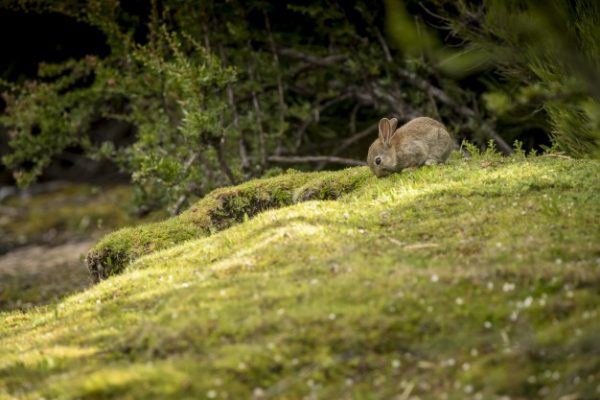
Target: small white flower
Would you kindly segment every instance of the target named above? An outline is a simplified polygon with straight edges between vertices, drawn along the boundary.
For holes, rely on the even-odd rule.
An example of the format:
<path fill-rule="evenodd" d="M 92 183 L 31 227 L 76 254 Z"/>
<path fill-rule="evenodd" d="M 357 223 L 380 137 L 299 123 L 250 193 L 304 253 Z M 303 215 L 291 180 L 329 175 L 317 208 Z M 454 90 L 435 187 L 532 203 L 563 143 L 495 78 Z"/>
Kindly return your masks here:
<path fill-rule="evenodd" d="M 543 307 L 546 305 L 546 299 L 544 298 L 542 298 L 538 300 L 539 305 Z"/>
<path fill-rule="evenodd" d="M 523 302 L 523 306 L 526 308 L 530 307 L 533 301 L 533 298 L 530 296 L 528 296 Z"/>
<path fill-rule="evenodd" d="M 537 378 L 534 376 L 532 375 L 527 378 L 527 382 L 530 384 L 535 384 L 537 382 Z"/>
<path fill-rule="evenodd" d="M 474 387 L 471 385 L 469 384 L 465 386 L 464 389 L 463 389 L 466 394 L 470 394 L 474 391 Z"/>
<path fill-rule="evenodd" d="M 439 280 L 439 276 L 437 274 L 433 274 L 430 279 L 432 283 L 433 282 L 438 282 Z"/>
<path fill-rule="evenodd" d="M 478 354 L 479 354 L 477 349 L 475 348 L 473 348 L 472 350 L 471 348 L 470 355 L 474 357 L 478 356 Z"/>
<path fill-rule="evenodd" d="M 488 329 L 492 328 L 492 323 L 490 321 L 486 321 L 484 322 L 484 326 L 487 330 Z"/>
<path fill-rule="evenodd" d="M 460 298 L 456 298 L 456 301 L 455 299 L 456 304 L 460 306 L 464 304 L 464 303 L 463 299 L 459 297 Z"/>
<path fill-rule="evenodd" d="M 518 311 L 513 311 L 510 316 L 510 320 L 514 322 L 515 321 L 517 321 L 519 315 Z"/>
<path fill-rule="evenodd" d="M 397 359 L 396 359 L 392 361 L 392 367 L 396 369 L 398 369 L 401 365 L 401 361 Z"/>
<path fill-rule="evenodd" d="M 506 282 L 508 283 L 504 283 L 502 288 L 504 292 L 506 292 L 513 291 L 515 289 L 515 285 L 514 283 L 510 283 Z"/>
<path fill-rule="evenodd" d="M 463 363 L 462 366 L 463 371 L 468 371 L 470 368 L 470 364 L 468 363 Z"/>
<path fill-rule="evenodd" d="M 590 318 L 590 313 L 587 311 L 585 311 L 582 315 L 583 319 L 587 319 L 586 320 Z"/>
<path fill-rule="evenodd" d="M 334 313 L 330 313 L 328 317 L 330 321 L 331 320 L 335 320 L 336 318 L 336 314 Z"/>
<path fill-rule="evenodd" d="M 259 387 L 256 387 L 253 391 L 253 396 L 256 398 L 262 398 L 264 395 L 265 394 L 263 389 Z"/>
<path fill-rule="evenodd" d="M 206 395 L 207 395 L 207 397 L 211 399 L 216 398 L 217 394 L 218 393 L 214 390 L 209 390 Z"/>
<path fill-rule="evenodd" d="M 487 285 L 486 284 L 488 290 L 493 290 L 494 288 L 494 283 L 492 282 L 488 282 Z"/>

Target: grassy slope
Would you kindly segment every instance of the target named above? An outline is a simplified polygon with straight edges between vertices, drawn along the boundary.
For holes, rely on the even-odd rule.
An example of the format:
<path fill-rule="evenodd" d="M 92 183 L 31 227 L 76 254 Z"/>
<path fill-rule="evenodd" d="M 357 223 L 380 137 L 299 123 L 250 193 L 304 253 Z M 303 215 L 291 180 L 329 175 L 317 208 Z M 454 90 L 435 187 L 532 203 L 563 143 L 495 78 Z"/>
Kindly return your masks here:
<path fill-rule="evenodd" d="M 359 187 L 369 176 L 368 170 L 359 169 L 348 172 L 344 171 L 332 172 L 302 173 L 291 169 L 285 174 L 271 178 L 250 181 L 237 186 L 221 188 L 210 193 L 179 216 L 163 221 L 122 229 L 106 236 L 90 250 L 86 258 L 88 268 L 95 282 L 121 272 L 128 264 L 144 255 L 173 246 L 188 240 L 208 236 L 215 232 L 227 228 L 263 211 L 309 200 L 335 199 Z"/>
<path fill-rule="evenodd" d="M 433 398 L 551 398 L 574 394 L 571 398 L 597 398 L 600 394 L 599 282 L 600 278 L 600 162 L 539 158 L 524 160 L 456 160 L 448 165 L 429 167 L 379 180 L 370 177 L 358 190 L 335 201 L 312 201 L 266 212 L 232 228 L 137 259 L 125 272 L 54 305 L 24 313 L 0 313 L 0 397 L 47 398 L 153 397 L 172 398 L 298 398 L 305 396 L 324 398 Z"/>

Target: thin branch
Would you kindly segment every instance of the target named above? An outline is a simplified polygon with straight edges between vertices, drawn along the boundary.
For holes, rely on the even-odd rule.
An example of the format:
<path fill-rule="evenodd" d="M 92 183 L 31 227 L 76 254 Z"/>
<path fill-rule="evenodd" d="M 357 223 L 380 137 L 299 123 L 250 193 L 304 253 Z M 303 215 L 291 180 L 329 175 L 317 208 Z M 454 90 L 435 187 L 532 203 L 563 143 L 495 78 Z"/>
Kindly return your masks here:
<path fill-rule="evenodd" d="M 310 124 L 315 120 L 317 116 L 328 108 L 345 100 L 353 96 L 353 93 L 346 93 L 344 94 L 329 100 L 326 102 L 320 105 L 313 106 L 308 117 L 304 121 L 298 130 L 296 131 L 294 148 L 296 151 L 300 148 L 305 132 Z"/>
<path fill-rule="evenodd" d="M 269 156 L 267 161 L 278 163 L 292 163 L 315 162 L 319 163 L 323 162 L 339 164 L 351 166 L 363 166 L 367 164 L 363 161 L 358 160 L 331 156 Z"/>
<path fill-rule="evenodd" d="M 234 175 L 228 164 L 227 160 L 225 159 L 224 148 L 225 141 L 225 137 L 221 137 L 218 141 L 214 146 L 219 164 L 221 169 L 229 180 L 230 184 L 234 185 L 236 184 L 236 180 Z"/>
<path fill-rule="evenodd" d="M 210 53 L 211 50 L 210 41 L 208 28 L 206 24 L 206 21 L 202 21 L 202 26 L 204 45 L 205 49 Z"/>
<path fill-rule="evenodd" d="M 324 57 L 320 57 L 309 54 L 304 53 L 294 49 L 284 48 L 277 48 L 277 52 L 278 54 L 317 65 L 322 66 L 329 66 L 338 65 L 342 62 L 346 60 L 348 57 L 342 54 L 332 55 Z"/>
<path fill-rule="evenodd" d="M 257 123 L 258 127 L 259 138 L 259 149 L 261 168 L 265 169 L 267 158 L 266 160 L 266 155 L 264 134 L 261 111 L 260 107 L 256 93 L 252 90 L 252 101 L 256 116 Z"/>
<path fill-rule="evenodd" d="M 287 112 L 287 109 L 284 96 L 284 89 L 278 55 L 276 49 L 275 43 L 271 28 L 270 20 L 267 13 L 263 10 L 263 13 L 267 30 L 270 48 L 273 55 L 273 59 L 276 71 L 276 75 L 279 110 L 279 130 L 277 134 L 277 141 L 275 153 L 278 155 L 282 152 L 282 145 L 285 122 L 285 116 Z"/>
<path fill-rule="evenodd" d="M 261 110 L 258 98 L 255 91 L 253 89 L 251 92 L 252 103 L 254 110 L 257 124 L 258 132 L 259 158 L 260 156 L 260 167 L 264 170 L 267 161 L 266 156 L 265 141 L 262 116 Z M 250 65 L 248 68 L 248 75 L 252 82 L 256 81 L 254 73 L 254 65 Z"/>
<path fill-rule="evenodd" d="M 239 124 L 239 118 L 235 102 L 235 98 L 233 92 L 231 84 L 227 84 L 227 91 L 228 99 L 229 103 L 232 108 L 233 118 L 233 125 L 235 129 L 239 132 L 238 149 L 241 161 L 241 166 L 243 171 L 246 172 L 250 169 L 250 164 L 246 147 L 245 135 L 244 131 L 240 129 Z"/>
<path fill-rule="evenodd" d="M 378 129 L 378 123 L 375 123 L 348 138 L 338 145 L 336 145 L 335 149 L 331 154 L 331 156 L 336 156 L 341 153 L 347 148 L 358 141 L 370 135 Z M 326 162 L 321 162 L 317 167 L 317 169 L 322 169 L 325 165 Z"/>
<path fill-rule="evenodd" d="M 370 135 L 377 130 L 378 123 L 376 123 L 371 125 L 359 132 L 350 137 L 342 142 L 336 149 L 333 155 L 339 154 L 340 153 L 351 145 L 360 140 Z"/>
<path fill-rule="evenodd" d="M 170 215 L 173 216 L 178 215 L 181 210 L 181 208 L 184 204 L 188 197 L 188 193 L 183 193 L 178 199 L 170 211 Z M 188 158 L 184 164 L 182 171 L 182 176 L 184 177 L 188 174 L 189 170 L 193 164 L 199 157 L 199 153 L 193 152 Z"/>
<path fill-rule="evenodd" d="M 386 61 L 389 63 L 391 63 L 393 59 L 392 58 L 390 50 L 383 36 L 380 31 L 376 26 L 374 30 L 375 33 L 384 53 Z"/>
<path fill-rule="evenodd" d="M 239 117 L 238 113 L 237 106 L 231 83 L 226 84 L 226 89 L 229 105 L 230 105 L 233 118 L 232 124 L 235 129 L 239 132 L 238 149 L 240 157 L 242 170 L 246 173 L 250 168 L 250 163 L 248 157 L 248 153 L 246 147 L 245 135 L 243 131 L 239 129 Z M 225 60 L 224 52 L 222 44 L 219 43 L 219 49 L 221 60 Z"/>
<path fill-rule="evenodd" d="M 356 133 L 356 117 L 361 105 L 360 103 L 356 103 L 351 112 L 349 126 L 351 135 Z"/>

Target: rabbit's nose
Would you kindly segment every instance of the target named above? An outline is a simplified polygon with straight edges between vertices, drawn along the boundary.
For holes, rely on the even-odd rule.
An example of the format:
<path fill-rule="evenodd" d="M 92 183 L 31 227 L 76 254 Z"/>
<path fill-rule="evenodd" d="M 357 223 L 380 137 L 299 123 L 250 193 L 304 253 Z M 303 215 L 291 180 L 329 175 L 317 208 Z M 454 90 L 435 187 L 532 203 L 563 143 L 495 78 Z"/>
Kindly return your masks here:
<path fill-rule="evenodd" d="M 382 160 L 381 157 L 380 158 L 379 156 L 375 158 L 375 163 L 378 165 L 380 165 Z"/>

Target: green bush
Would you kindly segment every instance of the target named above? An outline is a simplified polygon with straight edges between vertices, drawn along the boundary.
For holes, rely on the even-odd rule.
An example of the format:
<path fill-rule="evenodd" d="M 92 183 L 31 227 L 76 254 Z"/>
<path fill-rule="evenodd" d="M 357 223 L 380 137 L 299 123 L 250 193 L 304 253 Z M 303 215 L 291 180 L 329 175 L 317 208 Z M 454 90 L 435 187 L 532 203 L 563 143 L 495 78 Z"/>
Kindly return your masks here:
<path fill-rule="evenodd" d="M 377 122 L 382 115 L 397 116 L 402 122 L 419 115 L 430 115 L 443 120 L 458 137 L 475 136 L 482 120 L 456 113 L 457 105 L 477 103 L 469 91 L 450 79 L 438 79 L 438 72 L 419 57 L 389 48 L 384 32 L 385 4 L 362 1 L 327 8 L 317 1 L 297 3 L 229 2 L 181 2 L 176 0 L 140 2 L 137 9 L 114 2 L 95 0 L 76 2 L 42 0 L 4 2 L 3 6 L 22 12 L 59 13 L 101 31 L 111 52 L 104 56 L 93 55 L 56 64 L 41 64 L 37 79 L 25 82 L 4 82 L 7 107 L 0 121 L 9 130 L 11 152 L 3 161 L 23 186 L 35 180 L 49 163 L 67 147 L 82 147 L 89 156 L 114 160 L 131 178 L 136 187 L 137 203 L 145 208 L 169 208 L 173 214 L 217 187 L 234 184 L 263 175 L 283 164 L 305 169 L 307 164 L 289 156 L 337 156 L 329 159 L 312 158 L 318 169 L 336 164 L 355 165 L 365 158 L 366 148 L 375 136 Z M 128 123 L 136 137 L 125 145 L 89 136 L 90 129 L 96 122 L 116 119 Z"/>
<path fill-rule="evenodd" d="M 600 143 L 600 48 L 600 3 L 593 0 L 553 0 L 548 2 L 488 0 L 476 4 L 463 0 L 451 3 L 441 0 L 435 2 L 450 32 L 468 42 L 465 52 L 480 55 L 462 67 L 476 67 L 482 63 L 493 65 L 500 77 L 487 79 L 489 91 L 484 96 L 489 110 L 497 116 L 500 124 L 517 131 L 531 128 L 532 124 L 547 132 L 556 148 L 576 157 L 597 156 Z"/>

